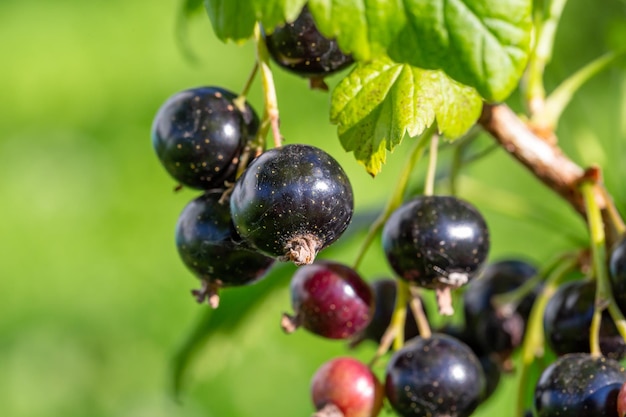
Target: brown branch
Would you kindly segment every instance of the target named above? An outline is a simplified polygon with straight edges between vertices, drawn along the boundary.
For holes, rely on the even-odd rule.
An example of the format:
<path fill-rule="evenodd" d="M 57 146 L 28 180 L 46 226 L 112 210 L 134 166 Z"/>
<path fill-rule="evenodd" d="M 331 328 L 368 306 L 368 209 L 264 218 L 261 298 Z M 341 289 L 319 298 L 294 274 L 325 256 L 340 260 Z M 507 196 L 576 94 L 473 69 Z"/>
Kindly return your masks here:
<path fill-rule="evenodd" d="M 555 137 L 543 138 L 507 106 L 503 104 L 493 105 L 485 104 L 479 122 L 486 131 L 490 133 L 499 144 L 510 154 L 530 170 L 532 174 L 567 201 L 579 214 L 586 218 L 585 207 L 579 184 L 584 180 L 591 180 L 596 182 L 596 197 L 598 204 L 603 210 L 607 232 L 607 239 L 609 243 L 617 239 L 615 221 L 607 217 L 607 207 L 614 208 L 611 198 L 602 185 L 599 169 L 595 167 L 584 169 L 578 165 L 562 152 Z"/>
<path fill-rule="evenodd" d="M 479 123 L 501 144 L 501 146 L 525 166 L 540 180 L 570 203 L 575 210 L 585 216 L 585 207 L 578 186 L 580 182 L 585 176 L 585 170 L 567 157 L 553 140 L 548 141 L 539 136 L 506 105 L 493 105 L 485 104 Z"/>

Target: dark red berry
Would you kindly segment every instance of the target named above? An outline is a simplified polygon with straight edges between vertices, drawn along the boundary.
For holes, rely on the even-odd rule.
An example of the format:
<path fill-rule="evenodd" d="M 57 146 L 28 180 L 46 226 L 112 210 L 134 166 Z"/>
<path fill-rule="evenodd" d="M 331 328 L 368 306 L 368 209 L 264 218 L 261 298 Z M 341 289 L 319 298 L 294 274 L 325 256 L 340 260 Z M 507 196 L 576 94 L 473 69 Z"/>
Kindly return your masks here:
<path fill-rule="evenodd" d="M 470 348 L 458 339 L 442 334 L 434 334 L 429 338 L 417 337 L 393 354 L 387 365 L 385 386 L 387 398 L 396 412 L 403 417 L 469 417 L 480 402 L 484 394 L 485 378 L 480 363 Z"/>
<path fill-rule="evenodd" d="M 534 300 L 540 291 L 540 286 L 530 292 L 517 304 L 513 306 L 506 306 L 501 309 L 496 309 L 492 302 L 493 296 L 514 290 L 538 273 L 537 268 L 525 261 L 510 259 L 492 263 L 487 266 L 480 276 L 470 282 L 465 290 L 463 297 L 464 312 L 467 331 L 474 333 L 474 338 L 482 351 L 486 354 L 496 353 L 502 360 L 508 358 L 514 349 L 520 345 L 522 341 L 528 316 Z"/>
<path fill-rule="evenodd" d="M 199 303 L 207 299 L 214 308 L 218 305 L 217 290 L 222 287 L 237 286 L 248 284 L 260 280 L 273 263 L 274 259 L 261 254 L 246 246 L 235 233 L 230 217 L 229 204 L 221 202 L 222 192 L 209 192 L 189 202 L 181 213 L 176 228 L 176 243 L 180 257 L 184 263 L 203 283 L 203 289 L 194 291 Z"/>
<path fill-rule="evenodd" d="M 370 323 L 364 330 L 356 335 L 351 342 L 351 346 L 355 347 L 364 340 L 370 340 L 379 344 L 390 323 L 395 307 L 397 288 L 397 281 L 393 279 L 378 279 L 371 284 L 375 302 L 374 314 Z M 420 334 L 416 324 L 416 321 L 411 309 L 407 305 L 407 314 L 404 327 L 404 339 L 408 340 Z"/>
<path fill-rule="evenodd" d="M 617 406 L 618 392 L 626 380 L 626 370 L 616 361 L 603 357 L 595 357 L 585 353 L 566 354 L 559 358 L 544 370 L 535 388 L 535 406 L 537 417 L 618 417 Z"/>
<path fill-rule="evenodd" d="M 420 196 L 405 203 L 392 213 L 385 225 L 382 234 L 382 240 L 384 251 L 391 266 L 400 278 L 423 287 L 438 290 L 440 312 L 448 315 L 453 312 L 449 295 L 449 290 L 465 284 L 476 275 L 486 260 L 489 249 L 489 234 L 485 220 L 475 207 L 467 202 L 452 196 Z"/>
<path fill-rule="evenodd" d="M 563 355 L 567 353 L 581 352 L 590 353 L 590 328 L 594 311 L 596 282 L 588 280 L 576 280 L 561 285 L 547 303 L 544 313 L 544 327 L 547 343 L 557 355 Z M 610 316 L 609 312 L 605 310 L 602 315 L 600 330 L 600 347 L 603 354 L 613 359 L 618 360 L 626 356 L 626 345 Z"/>
<path fill-rule="evenodd" d="M 246 103 L 242 112 L 233 102 L 237 95 L 220 87 L 200 87 L 179 92 L 168 99 L 160 108 L 154 120 L 152 128 L 152 140 L 153 146 L 162 164 L 171 176 L 185 186 L 206 190 L 223 187 L 225 181 L 234 182 L 240 155 L 246 143 L 256 134 L 259 124 L 258 117 L 252 108 Z"/>
<path fill-rule="evenodd" d="M 367 283 L 350 267 L 330 261 L 319 261 L 315 263 L 298 268 L 291 281 L 291 292 L 292 306 L 295 312 L 293 317 L 285 315 L 283 319 L 283 327 L 285 331 L 290 332 L 301 326 L 315 334 L 332 339 L 346 339 L 363 330 L 369 323 L 373 314 L 374 302 L 372 291 Z"/>
<path fill-rule="evenodd" d="M 305 6 L 299 16 L 292 22 L 276 28 L 271 34 L 264 36 L 269 54 L 277 64 L 286 69 L 301 76 L 312 78 L 311 87 L 327 90 L 327 87 L 323 81 L 323 77 L 334 73 L 353 63 L 352 57 L 343 53 L 339 48 L 335 39 L 328 39 L 320 33 L 307 6 Z"/>
<path fill-rule="evenodd" d="M 299 265 L 312 263 L 318 252 L 338 239 L 351 221 L 353 210 L 353 192 L 347 176 L 337 161 L 321 149 L 308 145 L 292 144 L 266 151 L 254 160 L 237 181 L 231 195 L 231 211 L 237 231 L 245 240 L 262 252 L 282 260 L 290 260 Z"/>
<path fill-rule="evenodd" d="M 384 393 L 383 387 L 369 367 L 355 359 L 348 357 L 339 357 L 331 360 L 322 365 L 313 376 L 311 383 L 311 395 L 315 408 L 319 411 L 313 416 L 318 417 L 376 417 L 382 408 Z"/>

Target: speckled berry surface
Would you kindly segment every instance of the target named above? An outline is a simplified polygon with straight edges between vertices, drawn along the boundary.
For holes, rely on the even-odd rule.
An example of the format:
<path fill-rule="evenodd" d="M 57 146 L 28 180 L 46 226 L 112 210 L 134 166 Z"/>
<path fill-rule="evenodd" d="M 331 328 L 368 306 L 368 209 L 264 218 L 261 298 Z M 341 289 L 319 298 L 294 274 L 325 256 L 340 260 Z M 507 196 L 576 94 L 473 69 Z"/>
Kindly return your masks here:
<path fill-rule="evenodd" d="M 485 377 L 478 359 L 469 347 L 454 337 L 442 334 L 434 334 L 429 338 L 417 337 L 394 353 L 387 364 L 385 386 L 387 397 L 395 412 L 401 417 L 469 417 L 481 401 L 485 389 Z"/>
<path fill-rule="evenodd" d="M 252 161 L 236 183 L 231 196 L 231 212 L 237 232 L 252 245 L 268 255 L 284 260 L 291 260 L 299 265 L 312 263 L 317 253 L 338 239 L 350 223 L 354 206 L 352 187 L 344 170 L 328 153 L 316 147 L 300 144 L 291 144 L 268 150 Z"/>
<path fill-rule="evenodd" d="M 383 405 L 384 391 L 383 387 L 368 366 L 351 357 L 338 357 L 328 361 L 318 368 L 311 381 L 311 397 L 316 410 L 326 410 L 329 405 L 333 405 L 342 413 L 343 417 L 377 417 Z M 329 414 L 323 412 L 315 416 L 325 416 Z"/>
<path fill-rule="evenodd" d="M 295 313 L 293 318 L 295 326 L 300 326 L 317 335 L 332 339 L 345 339 L 361 331 L 370 323 L 374 309 L 374 298 L 370 287 L 353 269 L 345 265 L 330 261 L 318 261 L 313 264 L 300 267 L 292 277 L 290 289 L 292 305 Z"/>
<path fill-rule="evenodd" d="M 303 76 L 322 76 L 329 75 L 344 68 L 353 62 L 352 57 L 342 52 L 335 40 L 324 37 L 317 28 L 309 9 L 305 6 L 299 16 L 292 22 L 276 28 L 270 34 L 265 37 L 268 50 L 273 60 L 283 68 Z"/>
<path fill-rule="evenodd" d="M 427 288 L 456 287 L 464 284 L 474 277 L 486 260 L 489 250 L 489 232 L 484 218 L 472 204 L 452 196 L 420 196 L 405 203 L 393 212 L 384 227 L 382 235 L 383 249 L 392 268 L 402 279 Z"/>
<path fill-rule="evenodd" d="M 514 290 L 536 275 L 538 271 L 536 267 L 527 261 L 516 259 L 504 259 L 487 265 L 480 275 L 469 283 L 463 294 L 464 315 L 468 331 L 473 332 L 475 340 L 485 354 L 495 353 L 502 357 L 508 357 L 513 350 L 521 344 L 525 330 L 526 322 L 533 303 L 542 288 L 538 286 L 527 294 L 512 311 L 498 311 L 491 302 L 493 296 Z"/>
<path fill-rule="evenodd" d="M 595 281 L 587 279 L 568 282 L 561 285 L 547 303 L 544 313 L 543 323 L 544 327 L 546 342 L 557 355 L 579 352 L 590 353 L 590 338 L 588 329 L 590 328 L 594 311 L 596 286 Z M 601 351 L 605 356 L 618 360 L 626 357 L 626 345 L 610 316 L 609 312 L 605 310 L 602 315 L 599 338 Z"/>
<path fill-rule="evenodd" d="M 176 245 L 180 256 L 184 264 L 200 279 L 216 288 L 249 284 L 263 277 L 265 273 L 273 263 L 274 259 L 261 254 L 244 245 L 236 234 L 231 220 L 228 202 L 221 202 L 222 192 L 209 192 L 188 203 L 180 215 L 176 228 Z"/>
<path fill-rule="evenodd" d="M 176 93 L 165 102 L 158 111 L 152 124 L 152 142 L 158 158 L 168 173 L 183 185 L 193 188 L 206 190 L 223 187 L 225 181 L 234 181 L 240 155 L 247 141 L 256 134 L 260 122 L 254 110 L 247 103 L 242 112 L 232 101 L 237 97 L 234 93 L 219 87 L 199 87 Z"/>
<path fill-rule="evenodd" d="M 535 388 L 535 409 L 537 417 L 618 417 L 617 400 L 619 391 L 626 379 L 626 370 L 616 361 L 603 357 L 596 357 L 583 353 L 566 354 L 559 358 L 544 370 Z"/>

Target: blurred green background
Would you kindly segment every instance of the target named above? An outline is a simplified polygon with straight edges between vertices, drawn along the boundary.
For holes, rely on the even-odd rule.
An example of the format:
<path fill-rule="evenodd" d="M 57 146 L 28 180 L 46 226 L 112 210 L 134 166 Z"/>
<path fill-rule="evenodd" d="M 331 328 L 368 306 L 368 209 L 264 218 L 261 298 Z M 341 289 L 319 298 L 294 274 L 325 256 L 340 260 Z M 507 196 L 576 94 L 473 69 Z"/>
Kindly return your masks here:
<path fill-rule="evenodd" d="M 253 45 L 223 44 L 216 40 L 205 14 L 199 14 L 189 23 L 187 45 L 197 57 L 188 60 L 176 38 L 179 0 L 153 1 L 1 0 L 0 7 L 0 250 L 0 415 L 9 417 L 274 416 L 305 416 L 311 414 L 308 387 L 311 375 L 324 360 L 346 353 L 367 360 L 374 351 L 371 345 L 349 352 L 343 343 L 323 340 L 302 331 L 286 337 L 278 327 L 280 313 L 290 310 L 287 285 L 294 267 L 281 265 L 256 286 L 225 291 L 220 309 L 211 316 L 207 306 L 196 305 L 188 291 L 198 284 L 178 259 L 172 235 L 179 212 L 197 193 L 187 190 L 174 194 L 174 184 L 157 162 L 150 143 L 150 126 L 155 112 L 167 97 L 182 89 L 202 85 L 218 85 L 237 91 L 242 88 L 254 60 Z M 462 171 L 460 194 L 483 210 L 492 232 L 492 259 L 520 255 L 540 263 L 586 239 L 585 227 L 570 209 L 533 179 L 500 149 Z M 329 95 L 308 89 L 306 81 L 276 69 L 282 132 L 288 142 L 314 143 L 332 153 L 346 169 L 354 185 L 358 220 L 348 235 L 321 256 L 352 263 L 372 214 L 382 206 L 403 162 L 408 140 L 391 155 L 381 175 L 373 180 L 341 148 L 328 118 Z M 626 150 L 626 67 L 617 65 L 582 88 L 558 127 L 563 148 L 580 164 L 598 163 L 605 168 L 606 182 L 621 209 L 626 209 Z M 549 86 L 608 49 L 626 46 L 626 2 L 606 0 L 600 8 L 594 1 L 572 0 L 564 13 L 553 64 L 548 68 L 547 82 Z M 177 402 L 171 394 L 172 367 L 194 330 L 205 336 L 196 347 Z M 505 377 L 495 396 L 477 411 L 476 416 L 511 415 L 515 375 Z M 360 271 L 367 280 L 390 273 L 375 241 Z M 258 80 L 249 99 L 260 112 L 263 104 Z M 415 173 L 414 184 L 420 183 L 421 171 Z M 520 107 L 515 96 L 510 104 Z"/>

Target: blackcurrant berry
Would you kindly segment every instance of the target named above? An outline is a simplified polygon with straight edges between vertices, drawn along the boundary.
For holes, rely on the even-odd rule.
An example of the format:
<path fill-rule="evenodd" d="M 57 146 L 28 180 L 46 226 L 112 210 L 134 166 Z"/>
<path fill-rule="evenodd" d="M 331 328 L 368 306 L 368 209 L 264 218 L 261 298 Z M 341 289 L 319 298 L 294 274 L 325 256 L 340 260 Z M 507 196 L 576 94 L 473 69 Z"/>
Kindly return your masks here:
<path fill-rule="evenodd" d="M 617 304 L 622 311 L 622 312 L 626 312 L 626 237 L 625 237 L 618 241 L 611 251 L 609 261 L 609 266 L 610 278 L 614 297 Z"/>
<path fill-rule="evenodd" d="M 240 155 L 246 143 L 256 134 L 259 124 L 259 118 L 247 102 L 244 109 L 240 110 L 233 101 L 237 96 L 233 93 L 220 87 L 200 87 L 179 92 L 168 99 L 161 107 L 157 113 L 152 125 L 152 143 L 159 159 L 169 174 L 183 185 L 194 188 L 207 190 L 215 188 L 222 188 L 225 181 L 234 182 Z"/>
<path fill-rule="evenodd" d="M 291 292 L 292 306 L 295 312 L 295 316 L 284 315 L 283 320 L 284 331 L 291 332 L 300 326 L 315 334 L 332 339 L 345 339 L 364 329 L 369 323 L 373 314 L 374 302 L 372 291 L 367 283 L 350 267 L 332 261 L 319 261 L 313 264 L 300 267 L 293 276 L 291 282 Z"/>
<path fill-rule="evenodd" d="M 618 417 L 617 404 L 618 392 L 626 380 L 626 370 L 616 361 L 603 357 L 595 357 L 585 353 L 566 354 L 559 358 L 544 370 L 535 388 L 535 407 L 538 417 Z"/>
<path fill-rule="evenodd" d="M 375 302 L 374 314 L 370 323 L 364 330 L 356 335 L 350 343 L 351 347 L 355 347 L 365 340 L 370 340 L 379 344 L 391 321 L 393 312 L 395 307 L 397 288 L 396 280 L 390 279 L 378 279 L 371 284 Z M 408 340 L 420 334 L 416 324 L 416 321 L 411 309 L 407 307 L 407 314 L 404 327 L 404 339 Z"/>
<path fill-rule="evenodd" d="M 353 210 L 353 192 L 347 176 L 337 161 L 321 149 L 309 145 L 292 144 L 268 150 L 252 161 L 236 183 L 231 196 L 231 211 L 237 231 L 243 238 L 260 251 L 283 260 L 290 260 L 299 265 L 312 263 L 317 253 L 340 237 L 351 221 Z"/>
<path fill-rule="evenodd" d="M 474 333 L 474 338 L 480 346 L 480 350 L 486 354 L 496 353 L 502 360 L 508 358 L 514 349 L 521 344 L 528 316 L 534 300 L 540 291 L 539 287 L 529 293 L 517 304 L 511 308 L 496 309 L 492 303 L 492 296 L 508 292 L 520 286 L 538 273 L 537 269 L 526 261 L 511 259 L 492 263 L 487 266 L 479 277 L 469 283 L 463 295 L 464 314 L 467 330 Z"/>
<path fill-rule="evenodd" d="M 437 332 L 449 335 L 465 343 L 475 354 L 479 361 L 485 377 L 485 389 L 481 397 L 481 402 L 483 402 L 492 395 L 499 384 L 502 373 L 502 367 L 500 359 L 489 353 L 486 353 L 479 344 L 475 337 L 475 334 L 468 328 L 450 325 L 448 325 L 437 330 Z"/>
<path fill-rule="evenodd" d="M 180 215 L 176 228 L 176 243 L 179 254 L 183 262 L 202 282 L 204 288 L 192 291 L 199 302 L 207 300 L 214 308 L 219 301 L 217 290 L 222 287 L 245 285 L 260 280 L 273 263 L 274 259 L 261 254 L 246 246 L 237 235 L 231 221 L 228 202 L 221 202 L 222 192 L 208 192 L 188 203 Z"/>
<path fill-rule="evenodd" d="M 544 329 L 547 343 L 557 355 L 563 355 L 567 353 L 582 352 L 590 353 L 590 336 L 589 331 L 591 324 L 594 310 L 596 285 L 594 281 L 586 280 L 576 280 L 561 285 L 547 303 L 544 313 Z M 608 312 L 605 310 L 602 315 L 600 330 L 600 348 L 604 355 L 618 360 L 626 356 L 626 344 L 617 329 Z"/>
<path fill-rule="evenodd" d="M 307 6 L 305 6 L 299 16 L 292 22 L 276 28 L 271 34 L 264 36 L 268 51 L 275 62 L 282 67 L 294 73 L 311 79 L 311 87 L 325 90 L 329 89 L 323 81 L 323 77 L 334 73 L 353 63 L 352 57 L 343 53 L 338 46 L 336 40 L 324 37 L 318 30 Z"/>
<path fill-rule="evenodd" d="M 348 357 L 339 357 L 331 360 L 323 364 L 315 373 L 311 382 L 311 395 L 313 403 L 318 411 L 313 417 L 376 417 L 382 408 L 384 393 L 383 387 L 371 370 L 364 364 L 355 359 Z"/>
<path fill-rule="evenodd" d="M 471 415 L 480 402 L 485 390 L 485 378 L 480 363 L 470 348 L 455 338 L 442 334 L 434 334 L 429 338 L 417 337 L 393 354 L 387 365 L 385 386 L 387 398 L 396 412 L 403 417 L 447 417 L 451 416 L 464 417 Z"/>
<path fill-rule="evenodd" d="M 384 251 L 391 266 L 400 278 L 423 287 L 437 290 L 440 313 L 448 315 L 453 313 L 450 297 L 450 289 L 466 284 L 480 269 L 486 260 L 489 249 L 489 235 L 486 222 L 476 208 L 467 202 L 452 196 L 420 196 L 405 203 L 393 212 L 385 224 L 382 234 L 382 240 Z"/>

